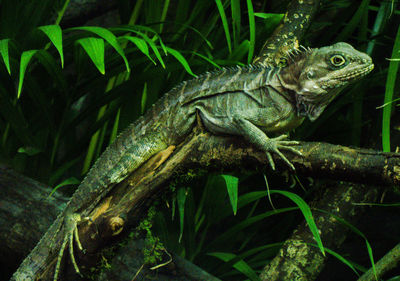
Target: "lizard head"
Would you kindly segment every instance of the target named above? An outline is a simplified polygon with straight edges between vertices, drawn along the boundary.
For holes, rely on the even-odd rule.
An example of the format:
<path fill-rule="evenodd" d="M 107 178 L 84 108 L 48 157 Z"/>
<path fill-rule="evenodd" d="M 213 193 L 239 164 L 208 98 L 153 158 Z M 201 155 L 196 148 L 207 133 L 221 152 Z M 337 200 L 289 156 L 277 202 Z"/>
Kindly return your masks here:
<path fill-rule="evenodd" d="M 312 121 L 318 118 L 326 107 L 339 93 L 346 85 L 359 79 L 369 73 L 374 67 L 372 60 L 367 54 L 358 51 L 350 45 L 346 43 L 341 42 L 330 46 L 313 49 L 306 49 L 303 51 L 298 51 L 285 68 L 281 77 L 283 86 L 287 87 L 295 92 L 296 105 L 298 110 L 299 115 L 307 116 Z M 290 75 L 283 74 L 290 71 Z"/>

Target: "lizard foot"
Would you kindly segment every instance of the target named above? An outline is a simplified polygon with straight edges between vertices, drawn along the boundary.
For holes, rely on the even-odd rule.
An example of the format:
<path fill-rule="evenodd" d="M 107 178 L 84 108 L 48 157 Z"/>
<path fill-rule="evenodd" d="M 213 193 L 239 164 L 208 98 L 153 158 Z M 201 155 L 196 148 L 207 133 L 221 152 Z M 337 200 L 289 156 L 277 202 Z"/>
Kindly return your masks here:
<path fill-rule="evenodd" d="M 71 214 L 66 214 L 64 221 L 65 222 L 64 231 L 65 232 L 64 237 L 58 256 L 53 280 L 57 281 L 62 258 L 64 253 L 65 248 L 69 242 L 69 250 L 71 261 L 77 274 L 82 275 L 80 272 L 75 259 L 73 251 L 73 246 L 74 238 L 79 249 L 84 252 L 83 248 L 80 242 L 78 233 L 78 229 L 77 227 L 78 223 L 82 221 L 82 219 L 80 215 L 76 213 Z"/>
<path fill-rule="evenodd" d="M 289 137 L 286 135 L 282 135 L 275 138 L 268 139 L 265 144 L 265 151 L 267 151 L 267 157 L 272 169 L 275 170 L 275 164 L 272 157 L 271 152 L 275 153 L 280 156 L 279 157 L 283 159 L 286 164 L 294 171 L 295 169 L 294 165 L 281 153 L 280 149 L 289 151 L 297 155 L 302 156 L 304 155 L 298 150 L 292 147 L 292 145 L 297 145 L 300 143 L 297 141 L 293 141 L 285 140 Z"/>

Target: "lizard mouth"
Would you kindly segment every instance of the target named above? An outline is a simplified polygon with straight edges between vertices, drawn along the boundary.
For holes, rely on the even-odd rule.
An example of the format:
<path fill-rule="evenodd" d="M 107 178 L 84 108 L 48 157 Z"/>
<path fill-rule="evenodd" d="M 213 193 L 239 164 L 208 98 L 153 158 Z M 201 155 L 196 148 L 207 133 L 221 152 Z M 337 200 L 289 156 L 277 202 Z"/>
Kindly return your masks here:
<path fill-rule="evenodd" d="M 326 93 L 321 96 L 315 97 L 310 96 L 306 97 L 302 95 L 296 95 L 297 107 L 299 117 L 300 116 L 308 117 L 310 121 L 315 121 L 319 117 L 330 102 L 338 95 L 341 90 L 348 82 L 353 81 L 366 75 L 374 69 L 374 65 L 372 63 L 366 66 L 361 67 L 350 73 L 344 75 L 338 76 L 328 82 L 336 81 L 335 86 L 330 88 L 329 85 L 323 85 L 327 88 L 331 89 Z"/>
<path fill-rule="evenodd" d="M 348 74 L 335 77 L 335 80 L 346 81 L 347 81 L 362 77 L 366 75 L 371 72 L 374 68 L 374 64 L 369 64 L 368 66 L 357 69 L 352 72 L 348 73 Z"/>

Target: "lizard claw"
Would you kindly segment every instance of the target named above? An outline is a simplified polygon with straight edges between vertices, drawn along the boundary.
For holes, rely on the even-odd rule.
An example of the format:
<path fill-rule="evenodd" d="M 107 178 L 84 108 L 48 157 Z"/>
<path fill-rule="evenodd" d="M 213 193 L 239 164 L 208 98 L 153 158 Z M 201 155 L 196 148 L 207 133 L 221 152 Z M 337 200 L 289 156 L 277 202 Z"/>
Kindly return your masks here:
<path fill-rule="evenodd" d="M 79 239 L 78 229 L 77 227 L 78 223 L 82 220 L 80 215 L 76 213 L 70 214 L 66 213 L 65 218 L 64 217 L 65 223 L 64 231 L 65 231 L 63 242 L 58 255 L 57 260 L 56 266 L 54 274 L 53 281 L 57 281 L 62 258 L 66 247 L 69 242 L 69 250 L 71 261 L 77 274 L 79 274 L 82 278 L 82 275 L 76 262 L 73 251 L 74 237 L 78 248 L 82 251 L 84 251 Z"/>
<path fill-rule="evenodd" d="M 291 169 L 291 170 L 295 171 L 295 168 L 293 164 L 281 153 L 280 149 L 289 151 L 297 155 L 302 156 L 304 155 L 298 150 L 292 147 L 292 145 L 297 145 L 300 143 L 297 141 L 291 141 L 285 140 L 289 137 L 286 135 L 280 135 L 279 137 L 273 138 L 267 140 L 266 145 L 267 156 L 272 169 L 275 170 L 275 164 L 273 160 L 270 152 L 276 153 Z"/>

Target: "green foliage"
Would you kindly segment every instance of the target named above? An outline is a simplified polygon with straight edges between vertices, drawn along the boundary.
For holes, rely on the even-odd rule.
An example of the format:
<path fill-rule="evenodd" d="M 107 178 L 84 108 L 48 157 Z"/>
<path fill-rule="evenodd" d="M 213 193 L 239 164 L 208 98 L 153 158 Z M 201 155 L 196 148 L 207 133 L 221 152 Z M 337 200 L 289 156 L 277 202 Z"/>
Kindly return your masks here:
<path fill-rule="evenodd" d="M 393 60 L 390 62 L 388 72 L 386 84 L 386 88 L 384 102 L 385 105 L 383 110 L 382 127 L 382 138 L 383 150 L 387 152 L 391 151 L 390 146 L 390 121 L 392 113 L 392 105 L 391 103 L 393 99 L 394 92 L 394 88 L 396 83 L 398 70 L 399 66 L 400 50 L 400 26 L 396 36 L 394 47 L 393 45 L 392 58 Z"/>
<path fill-rule="evenodd" d="M 158 237 L 154 236 L 152 229 L 153 224 L 152 223 L 153 218 L 155 214 L 154 207 L 151 207 L 148 212 L 148 214 L 146 218 L 140 222 L 139 226 L 136 229 L 136 231 L 143 231 L 146 233 L 145 238 L 145 246 L 143 249 L 144 259 L 144 263 L 150 265 L 154 265 L 158 263 L 158 262 L 162 260 L 162 254 L 164 253 L 165 249 L 162 243 Z"/>

